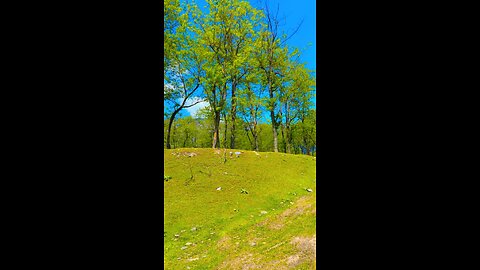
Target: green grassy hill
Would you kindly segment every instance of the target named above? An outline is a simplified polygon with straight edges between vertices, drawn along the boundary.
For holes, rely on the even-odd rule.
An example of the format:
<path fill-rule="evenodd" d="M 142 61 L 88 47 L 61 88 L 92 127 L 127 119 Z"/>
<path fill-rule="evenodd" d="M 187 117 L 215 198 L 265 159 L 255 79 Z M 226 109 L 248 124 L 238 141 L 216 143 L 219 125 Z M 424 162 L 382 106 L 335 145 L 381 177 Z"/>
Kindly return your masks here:
<path fill-rule="evenodd" d="M 226 163 L 224 157 L 224 150 L 204 149 L 191 149 L 165 150 L 164 209 L 164 269 L 315 269 L 316 185 L 316 162 L 314 157 L 279 153 L 236 150 L 226 150 Z M 234 152 L 242 152 L 238 158 Z"/>

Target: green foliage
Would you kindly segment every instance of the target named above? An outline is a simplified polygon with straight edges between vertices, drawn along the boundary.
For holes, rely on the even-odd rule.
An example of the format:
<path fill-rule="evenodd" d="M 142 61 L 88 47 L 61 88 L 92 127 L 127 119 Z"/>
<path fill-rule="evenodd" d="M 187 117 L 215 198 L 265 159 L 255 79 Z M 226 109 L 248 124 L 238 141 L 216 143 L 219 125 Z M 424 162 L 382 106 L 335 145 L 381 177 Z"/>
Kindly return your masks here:
<path fill-rule="evenodd" d="M 284 42 L 290 37 L 281 31 L 279 21 L 273 13 L 255 9 L 248 1 L 232 0 L 207 0 L 207 12 L 203 12 L 192 2 L 180 0 L 164 0 L 164 29 L 165 45 L 164 58 L 165 70 L 164 102 L 170 104 L 164 116 L 174 120 L 177 113 L 188 105 L 186 101 L 188 97 L 200 96 L 205 98 L 209 106 L 200 113 L 200 119 L 195 119 L 196 124 L 189 120 L 178 120 L 167 133 L 171 133 L 171 147 L 212 147 L 213 133 L 218 133 L 218 140 L 223 144 L 235 137 L 235 149 L 255 149 L 259 151 L 271 151 L 274 147 L 272 134 L 281 134 L 278 142 L 284 145 L 284 151 L 299 153 L 301 148 L 314 148 L 316 144 L 312 129 L 311 101 L 316 90 L 315 73 L 297 61 L 302 52 L 297 48 L 288 48 Z M 268 115 L 270 124 L 261 123 L 261 118 Z"/>

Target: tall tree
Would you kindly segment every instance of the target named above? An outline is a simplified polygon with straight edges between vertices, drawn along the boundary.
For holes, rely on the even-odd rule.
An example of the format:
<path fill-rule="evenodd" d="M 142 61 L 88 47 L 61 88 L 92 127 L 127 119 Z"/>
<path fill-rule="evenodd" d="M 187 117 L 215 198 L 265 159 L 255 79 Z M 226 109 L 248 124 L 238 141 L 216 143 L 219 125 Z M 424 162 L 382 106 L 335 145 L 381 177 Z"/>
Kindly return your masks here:
<path fill-rule="evenodd" d="M 259 151 L 259 131 L 258 126 L 262 107 L 265 102 L 265 98 L 263 96 L 263 89 L 259 83 L 260 74 L 259 74 L 258 70 L 252 69 L 250 73 L 246 77 L 244 87 L 240 89 L 238 100 L 239 110 L 240 114 L 244 121 L 245 130 L 247 138 L 249 141 L 253 150 Z M 251 140 L 249 134 L 251 134 L 252 138 Z"/>
<path fill-rule="evenodd" d="M 182 11 L 178 17 L 178 25 L 175 32 L 171 33 L 170 37 L 175 45 L 175 53 L 169 54 L 169 65 L 164 70 L 165 74 L 164 97 L 167 103 L 174 109 L 169 118 L 169 124 L 167 134 L 166 145 L 167 149 L 171 148 L 170 140 L 172 125 L 177 114 L 183 109 L 191 107 L 203 101 L 200 97 L 188 104 L 187 103 L 193 96 L 201 84 L 201 80 L 204 75 L 202 67 L 204 60 L 200 55 L 196 54 L 196 50 L 197 44 L 195 35 L 195 31 L 192 31 L 193 27 L 191 18 L 192 7 L 189 5 L 183 5 Z"/>
<path fill-rule="evenodd" d="M 297 119 L 298 121 L 301 112 L 309 109 L 312 105 L 311 101 L 315 84 L 315 82 L 311 74 L 304 64 L 300 64 L 296 60 L 287 62 L 289 67 L 286 73 L 284 83 L 281 88 L 279 100 L 280 102 L 280 109 L 279 111 L 283 142 L 284 142 L 284 151 L 291 154 L 293 139 L 292 125 Z M 298 54 L 298 50 L 294 50 L 291 59 Z"/>
<path fill-rule="evenodd" d="M 235 136 L 237 109 L 237 89 L 248 72 L 250 66 L 246 64 L 251 58 L 251 54 L 253 50 L 252 42 L 255 38 L 256 31 L 255 31 L 261 15 L 261 12 L 252 7 L 247 1 L 233 0 L 207 0 L 209 11 L 197 25 L 201 31 L 203 42 L 216 66 L 215 71 L 220 73 L 222 77 L 217 83 L 215 89 L 211 84 L 209 92 L 212 92 L 218 89 L 222 98 L 225 95 L 224 91 L 230 90 L 230 113 L 231 121 L 230 132 L 231 136 L 230 141 L 230 148 L 235 148 Z M 226 106 L 223 106 L 219 109 L 223 110 Z"/>
<path fill-rule="evenodd" d="M 267 109 L 270 115 L 270 120 L 272 125 L 273 143 L 273 148 L 274 152 L 278 152 L 278 129 L 279 125 L 278 116 L 279 118 L 278 105 L 279 91 L 282 84 L 282 77 L 286 75 L 284 72 L 287 58 L 287 54 L 284 46 L 287 40 L 294 36 L 303 22 L 300 22 L 295 30 L 291 34 L 281 33 L 279 28 L 280 24 L 280 19 L 278 15 L 279 9 L 279 4 L 275 12 L 269 8 L 268 1 L 265 1 L 264 9 L 265 19 L 262 25 L 263 29 L 260 34 L 261 36 L 260 40 L 259 49 L 255 51 L 258 66 L 263 72 L 263 84 L 267 89 L 269 99 L 267 103 Z"/>

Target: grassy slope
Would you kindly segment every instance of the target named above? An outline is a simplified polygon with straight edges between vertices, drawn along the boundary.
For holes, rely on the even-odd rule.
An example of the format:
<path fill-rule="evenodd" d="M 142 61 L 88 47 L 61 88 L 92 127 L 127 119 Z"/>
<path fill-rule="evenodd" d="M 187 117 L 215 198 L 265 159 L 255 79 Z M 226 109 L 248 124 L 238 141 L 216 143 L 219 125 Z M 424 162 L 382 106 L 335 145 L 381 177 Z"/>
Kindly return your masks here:
<path fill-rule="evenodd" d="M 172 176 L 170 180 L 164 182 L 164 217 L 165 269 L 245 269 L 258 267 L 280 269 L 313 269 L 315 263 L 312 251 L 312 243 L 315 233 L 315 218 L 316 214 L 315 197 L 315 160 L 312 156 L 290 155 L 280 153 L 262 152 L 258 155 L 250 151 L 246 151 L 238 158 L 230 157 L 227 149 L 227 162 L 223 163 L 223 149 L 219 153 L 212 149 L 175 149 L 165 151 L 165 175 Z M 193 151 L 197 156 L 190 157 L 180 154 Z M 242 194 L 241 189 L 247 190 L 249 194 Z M 311 188 L 314 192 L 307 192 L 305 188 Z M 221 187 L 222 191 L 216 191 L 217 187 Z M 261 214 L 261 210 L 269 213 Z"/>

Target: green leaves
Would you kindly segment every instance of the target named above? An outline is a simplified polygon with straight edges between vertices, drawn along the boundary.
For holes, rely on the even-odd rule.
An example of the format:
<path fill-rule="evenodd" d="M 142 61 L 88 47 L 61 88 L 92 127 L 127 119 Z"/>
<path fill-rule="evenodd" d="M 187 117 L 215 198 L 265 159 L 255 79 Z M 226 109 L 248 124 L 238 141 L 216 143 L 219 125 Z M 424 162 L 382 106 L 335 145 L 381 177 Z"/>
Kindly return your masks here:
<path fill-rule="evenodd" d="M 306 118 L 306 113 L 311 107 L 311 101 L 315 88 L 315 74 L 297 61 L 302 52 L 297 48 L 290 48 L 285 45 L 287 35 L 279 31 L 277 18 L 251 6 L 248 1 L 232 0 L 206 0 L 208 12 L 202 12 L 193 1 L 164 0 L 165 23 L 164 34 L 164 73 L 165 79 L 164 100 L 173 103 L 168 109 L 182 109 L 181 99 L 191 95 L 198 84 L 199 90 L 192 96 L 200 96 L 208 99 L 209 107 L 203 111 L 204 116 L 213 117 L 220 114 L 225 125 L 230 124 L 223 116 L 230 115 L 233 120 L 237 113 L 245 124 L 245 131 L 256 138 L 258 132 L 254 131 L 261 115 L 274 115 L 273 123 L 288 126 Z M 232 98 L 234 88 L 236 99 Z M 262 142 L 267 146 L 266 138 Z M 189 129 L 182 129 L 187 134 Z M 176 116 L 173 110 L 170 115 Z M 235 135 L 235 131 L 230 132 Z"/>

